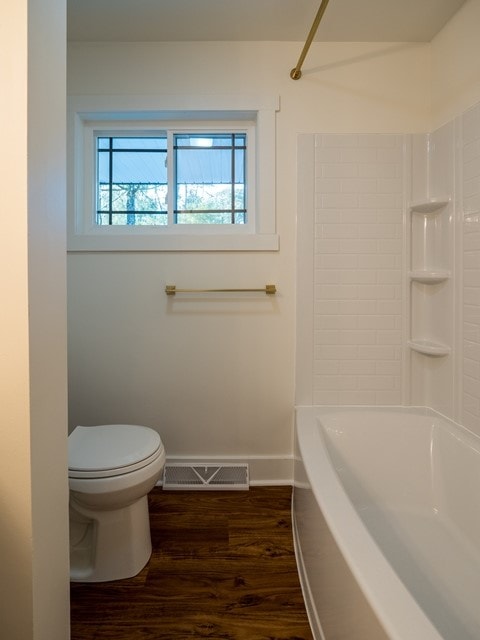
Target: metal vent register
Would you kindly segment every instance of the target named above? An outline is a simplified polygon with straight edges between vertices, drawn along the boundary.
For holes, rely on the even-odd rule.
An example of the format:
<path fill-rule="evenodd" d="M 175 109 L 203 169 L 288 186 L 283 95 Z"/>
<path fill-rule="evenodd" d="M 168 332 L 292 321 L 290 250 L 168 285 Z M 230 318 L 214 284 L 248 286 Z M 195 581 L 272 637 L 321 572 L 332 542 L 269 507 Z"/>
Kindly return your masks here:
<path fill-rule="evenodd" d="M 248 464 L 214 464 L 208 463 L 191 465 L 185 464 L 166 464 L 164 468 L 163 481 L 163 489 L 170 489 L 227 490 L 247 490 L 249 487 Z"/>

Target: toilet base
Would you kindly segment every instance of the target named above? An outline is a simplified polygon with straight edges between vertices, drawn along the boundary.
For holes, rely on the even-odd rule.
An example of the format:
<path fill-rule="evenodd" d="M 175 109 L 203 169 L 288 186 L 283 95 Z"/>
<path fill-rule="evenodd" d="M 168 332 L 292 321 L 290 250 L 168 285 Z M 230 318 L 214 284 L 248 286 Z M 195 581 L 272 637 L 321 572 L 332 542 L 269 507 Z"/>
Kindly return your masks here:
<path fill-rule="evenodd" d="M 143 497 L 126 507 L 112 510 L 97 510 L 89 509 L 79 504 L 71 495 L 70 500 L 70 580 L 76 582 L 99 582 L 117 580 L 132 577 L 139 573 L 147 563 L 152 552 L 147 496 Z"/>

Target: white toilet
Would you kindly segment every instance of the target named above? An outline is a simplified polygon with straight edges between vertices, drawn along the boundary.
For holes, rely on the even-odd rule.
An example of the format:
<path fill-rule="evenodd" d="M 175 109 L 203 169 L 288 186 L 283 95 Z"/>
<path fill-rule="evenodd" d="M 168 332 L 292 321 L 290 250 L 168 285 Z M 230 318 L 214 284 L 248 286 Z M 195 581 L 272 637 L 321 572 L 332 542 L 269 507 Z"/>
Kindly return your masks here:
<path fill-rule="evenodd" d="M 145 566 L 152 554 L 147 495 L 155 485 L 162 472 L 165 462 L 165 451 L 159 435 L 155 430 L 146 427 L 133 425 L 101 425 L 92 427 L 77 426 L 68 438 L 70 509 L 70 580 L 81 582 L 96 582 L 116 580 L 134 576 Z"/>

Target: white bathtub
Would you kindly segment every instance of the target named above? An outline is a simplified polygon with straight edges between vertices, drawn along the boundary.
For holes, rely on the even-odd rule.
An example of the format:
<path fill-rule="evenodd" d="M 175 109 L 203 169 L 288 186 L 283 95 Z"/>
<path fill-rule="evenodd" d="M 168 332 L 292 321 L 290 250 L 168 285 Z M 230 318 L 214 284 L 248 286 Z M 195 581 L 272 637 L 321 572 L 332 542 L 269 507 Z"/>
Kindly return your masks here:
<path fill-rule="evenodd" d="M 296 411 L 296 446 L 293 509 L 296 551 L 304 594 L 315 639 L 338 640 L 480 640 L 480 438 L 429 409 L 336 407 L 299 407 Z"/>

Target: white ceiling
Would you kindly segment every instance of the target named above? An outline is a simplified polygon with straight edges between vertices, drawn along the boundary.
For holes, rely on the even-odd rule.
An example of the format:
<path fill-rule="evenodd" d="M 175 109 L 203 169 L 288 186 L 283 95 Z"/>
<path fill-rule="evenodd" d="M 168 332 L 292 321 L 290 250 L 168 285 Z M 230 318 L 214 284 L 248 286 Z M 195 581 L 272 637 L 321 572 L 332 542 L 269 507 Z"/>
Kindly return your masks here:
<path fill-rule="evenodd" d="M 68 38 L 72 41 L 196 41 L 235 40 L 256 41 L 260 40 L 305 41 L 321 0 L 68 0 Z M 430 41 L 466 0 L 330 0 L 315 39 L 319 41 L 386 41 L 391 42 Z"/>

